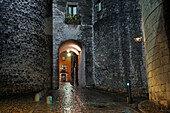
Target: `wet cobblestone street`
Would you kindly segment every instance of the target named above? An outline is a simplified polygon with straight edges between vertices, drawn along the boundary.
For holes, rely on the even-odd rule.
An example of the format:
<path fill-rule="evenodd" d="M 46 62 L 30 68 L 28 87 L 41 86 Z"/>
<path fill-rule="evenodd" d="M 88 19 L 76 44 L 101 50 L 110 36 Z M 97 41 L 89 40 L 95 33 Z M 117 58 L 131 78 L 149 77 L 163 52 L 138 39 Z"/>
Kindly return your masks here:
<path fill-rule="evenodd" d="M 44 96 L 37 104 L 34 100 L 34 94 L 17 95 L 1 97 L 0 102 L 0 113 L 137 113 L 137 111 L 136 111 L 131 108 L 126 106 L 125 103 L 125 98 L 121 98 L 120 94 L 109 93 L 102 91 L 101 91 L 94 89 L 88 89 L 74 88 L 69 84 L 71 83 L 61 83 L 60 86 L 59 90 L 55 91 L 49 91 L 46 96 Z M 50 105 L 46 104 L 46 97 L 48 96 L 52 96 L 53 98 L 53 104 Z"/>

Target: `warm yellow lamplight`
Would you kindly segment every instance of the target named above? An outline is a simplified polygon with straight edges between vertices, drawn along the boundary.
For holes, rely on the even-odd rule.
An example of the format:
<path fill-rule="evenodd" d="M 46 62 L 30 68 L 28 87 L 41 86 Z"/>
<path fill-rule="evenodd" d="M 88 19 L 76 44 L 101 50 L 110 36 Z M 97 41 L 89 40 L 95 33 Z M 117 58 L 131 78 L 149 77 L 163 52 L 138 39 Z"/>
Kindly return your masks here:
<path fill-rule="evenodd" d="M 67 53 L 67 56 L 70 57 L 71 55 L 71 53 Z"/>

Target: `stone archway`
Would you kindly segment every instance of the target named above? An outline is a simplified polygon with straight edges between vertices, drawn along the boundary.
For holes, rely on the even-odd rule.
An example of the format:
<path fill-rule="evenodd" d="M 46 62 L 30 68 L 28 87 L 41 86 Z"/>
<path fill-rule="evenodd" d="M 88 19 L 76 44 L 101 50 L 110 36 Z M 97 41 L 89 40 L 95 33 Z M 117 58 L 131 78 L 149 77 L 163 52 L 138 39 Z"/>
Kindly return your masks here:
<path fill-rule="evenodd" d="M 73 40 L 67 40 L 63 42 L 62 42 L 59 47 L 57 61 L 57 70 L 55 70 L 55 76 L 53 76 L 54 80 L 53 81 L 53 85 L 56 85 L 58 89 L 59 85 L 59 81 L 60 82 L 62 81 L 61 74 L 62 74 L 64 70 L 66 74 L 67 72 L 67 78 L 66 82 L 73 82 L 72 86 L 73 85 L 76 86 L 78 85 L 82 87 L 84 87 L 86 86 L 86 82 L 85 67 L 85 48 L 79 41 Z M 67 64 L 68 68 L 67 69 L 63 69 L 61 65 L 66 65 L 69 61 L 69 64 Z M 67 57 L 68 58 L 65 58 L 70 60 L 62 61 L 62 55 L 63 57 Z M 71 52 L 71 56 L 67 56 L 67 54 L 68 50 L 70 54 Z M 72 60 L 73 61 L 74 59 L 74 64 L 73 64 Z M 62 64 L 61 62 L 62 62 L 64 63 Z M 74 79 L 73 81 L 71 80 Z M 55 77 L 57 78 L 54 78 Z"/>

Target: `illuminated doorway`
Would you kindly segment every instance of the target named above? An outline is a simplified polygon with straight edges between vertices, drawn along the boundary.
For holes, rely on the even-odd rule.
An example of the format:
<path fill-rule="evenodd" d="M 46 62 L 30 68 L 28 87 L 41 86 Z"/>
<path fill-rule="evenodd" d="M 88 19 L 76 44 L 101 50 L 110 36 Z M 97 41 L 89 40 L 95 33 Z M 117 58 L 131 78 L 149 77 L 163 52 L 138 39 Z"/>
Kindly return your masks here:
<path fill-rule="evenodd" d="M 85 49 L 80 42 L 79 42 L 75 40 L 69 40 L 64 42 L 60 45 L 59 52 L 59 83 L 64 82 L 69 82 L 74 86 L 78 86 L 85 87 L 86 83 L 85 70 Z"/>

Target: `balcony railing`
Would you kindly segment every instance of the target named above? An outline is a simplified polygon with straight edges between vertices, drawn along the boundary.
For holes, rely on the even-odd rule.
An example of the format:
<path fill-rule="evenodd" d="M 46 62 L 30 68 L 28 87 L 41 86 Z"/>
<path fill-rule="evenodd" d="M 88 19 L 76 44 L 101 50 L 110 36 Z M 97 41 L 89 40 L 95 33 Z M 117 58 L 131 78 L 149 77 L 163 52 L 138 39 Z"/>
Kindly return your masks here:
<path fill-rule="evenodd" d="M 81 16 L 79 15 L 73 15 L 75 16 L 71 15 L 67 15 L 69 16 L 66 16 L 65 21 L 66 24 L 70 24 L 77 25 L 81 24 Z"/>

